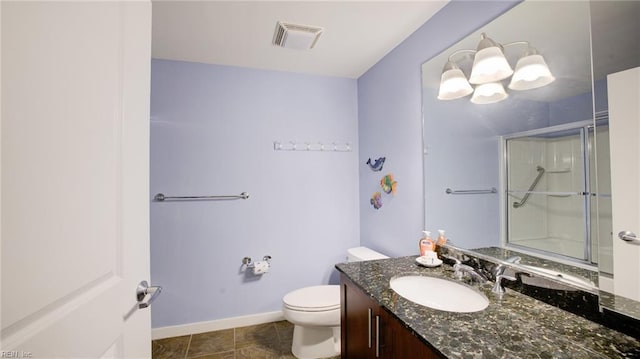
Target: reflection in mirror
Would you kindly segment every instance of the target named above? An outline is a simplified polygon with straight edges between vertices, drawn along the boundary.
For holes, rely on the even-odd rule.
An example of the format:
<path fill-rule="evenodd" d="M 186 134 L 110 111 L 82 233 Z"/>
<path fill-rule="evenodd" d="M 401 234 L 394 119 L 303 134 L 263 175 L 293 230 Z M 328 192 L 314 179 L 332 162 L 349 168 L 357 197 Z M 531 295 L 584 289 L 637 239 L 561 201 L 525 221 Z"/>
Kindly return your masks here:
<path fill-rule="evenodd" d="M 586 152 L 591 148 L 588 133 L 593 121 L 583 121 L 565 125 L 549 127 L 527 132 L 504 136 L 506 186 L 505 190 L 507 194 L 506 213 L 507 230 L 506 241 L 511 245 L 524 247 L 537 251 L 549 252 L 588 263 L 592 262 L 590 237 L 588 232 L 589 222 L 590 204 L 587 178 L 589 165 L 584 163 L 591 157 Z"/>
<path fill-rule="evenodd" d="M 464 248 L 495 248 L 498 252 L 509 249 L 527 252 L 533 256 L 584 269 L 599 270 L 606 283 L 613 271 L 611 186 L 610 182 L 608 115 L 606 74 L 640 66 L 640 1 L 562 2 L 525 1 L 422 65 L 423 107 L 425 226 L 432 229 L 445 228 L 454 245 Z M 478 88 L 462 89 L 454 96 L 442 95 L 440 85 L 444 77 L 453 77 L 468 82 L 477 47 L 484 36 L 503 46 L 503 53 L 512 70 L 520 58 L 527 55 L 527 48 L 532 45 L 543 58 L 555 80 L 542 87 L 520 91 L 509 88 L 510 77 L 498 81 L 507 96 L 502 101 L 480 104 L 471 101 Z M 462 195 L 455 195 L 445 192 L 449 189 Z M 530 46 L 515 44 L 525 42 Z"/>
<path fill-rule="evenodd" d="M 507 230 L 506 202 L 520 201 L 525 193 L 504 194 L 506 178 L 501 162 L 501 145 L 500 136 L 504 136 L 592 119 L 591 71 L 589 29 L 589 5 L 584 2 L 523 2 L 441 54 L 422 65 L 423 76 L 425 211 L 427 228 L 445 228 L 456 245 L 468 248 L 502 246 Z M 533 46 L 544 59 L 556 80 L 544 86 L 526 90 L 513 90 L 508 86 L 512 78 L 506 78 L 496 83 L 503 85 L 508 97 L 500 102 L 478 105 L 470 101 L 473 95 L 451 100 L 437 100 L 443 67 L 452 58 L 465 76 L 469 76 L 474 62 L 473 50 L 484 37 L 483 33 L 499 44 L 515 44 L 511 46 L 503 46 L 507 62 L 513 69 L 520 59 L 527 56 L 529 47 Z M 523 184 L 513 191 L 527 190 L 536 176 L 538 165 L 547 166 L 545 162 L 533 163 L 533 158 L 522 160 L 531 162 L 528 168 L 520 168 Z M 531 227 L 543 225 L 537 218 L 521 216 L 510 225 L 513 233 L 525 234 L 527 228 L 514 228 L 515 223 Z M 445 192 L 446 187 L 455 190 L 479 190 L 494 188 L 501 188 L 500 193 L 474 194 L 453 196 Z M 530 194 L 531 202 L 519 209 L 522 214 L 535 207 L 530 204 L 540 203 L 539 195 Z M 543 238 L 555 237 L 560 238 L 571 235 L 563 232 L 547 234 Z M 540 188 L 549 181 L 544 177 L 539 184 Z M 543 27 L 538 20 L 543 18 L 547 20 Z M 540 217 L 548 215 L 541 210 Z M 551 252 L 551 248 L 543 248 L 546 252 Z M 521 240 L 520 245 L 528 245 Z"/>
<path fill-rule="evenodd" d="M 607 81 L 607 75 L 640 66 L 640 1 L 593 1 L 589 4 L 593 19 L 591 24 L 592 38 L 594 85 L 594 101 L 598 110 L 605 116 L 608 112 Z M 597 174 L 593 185 L 597 185 L 597 212 L 593 213 L 598 241 L 599 268 L 603 283 L 609 283 L 613 273 L 613 244 L 611 188 L 609 145 L 609 125 L 598 127 L 595 134 Z M 612 283 L 605 288 L 613 292 Z"/>
<path fill-rule="evenodd" d="M 601 294 L 601 306 L 626 314 L 633 313 L 640 319 L 640 307 L 619 296 L 624 295 L 640 301 L 640 295 L 631 295 L 632 289 L 640 286 L 639 273 L 631 268 L 637 267 L 640 250 L 637 246 L 626 244 L 616 237 L 619 230 L 612 226 L 621 219 L 616 213 L 631 213 L 627 206 L 620 207 L 620 200 L 616 206 L 616 196 L 633 196 L 634 184 L 620 193 L 620 182 L 612 182 L 610 168 L 614 167 L 611 163 L 617 162 L 619 168 L 626 172 L 626 163 L 639 163 L 638 153 L 628 148 L 623 151 L 624 159 L 610 157 L 609 144 L 615 145 L 619 142 L 616 133 L 607 126 L 596 129 L 595 137 L 597 162 L 597 211 L 595 215 L 599 244 L 598 249 L 600 260 L 599 264 L 601 288 L 617 295 L 613 296 Z M 612 86 L 607 81 L 608 75 L 635 68 L 640 67 L 640 1 L 592 1 L 590 5 L 592 16 L 592 36 L 594 88 L 601 89 L 594 92 L 594 99 L 596 109 L 600 108 L 608 114 L 610 102 L 616 98 L 607 98 Z M 611 123 L 618 133 L 624 120 L 612 118 Z M 615 174 L 618 178 L 627 176 L 619 170 Z M 631 100 L 632 106 L 637 106 L 637 100 Z M 631 255 L 625 259 L 619 255 Z"/>

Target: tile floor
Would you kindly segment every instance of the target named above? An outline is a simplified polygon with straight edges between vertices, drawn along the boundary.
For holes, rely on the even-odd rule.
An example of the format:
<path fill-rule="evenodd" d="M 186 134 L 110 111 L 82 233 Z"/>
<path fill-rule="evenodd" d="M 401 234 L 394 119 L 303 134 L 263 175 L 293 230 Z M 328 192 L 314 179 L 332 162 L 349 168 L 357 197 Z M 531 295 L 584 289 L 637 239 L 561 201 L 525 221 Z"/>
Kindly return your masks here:
<path fill-rule="evenodd" d="M 286 321 L 277 322 L 237 328 L 156 340 L 152 341 L 152 359 L 183 359 L 187 358 L 212 359 L 295 359 L 291 352 L 291 342 L 293 334 L 293 325 Z"/>

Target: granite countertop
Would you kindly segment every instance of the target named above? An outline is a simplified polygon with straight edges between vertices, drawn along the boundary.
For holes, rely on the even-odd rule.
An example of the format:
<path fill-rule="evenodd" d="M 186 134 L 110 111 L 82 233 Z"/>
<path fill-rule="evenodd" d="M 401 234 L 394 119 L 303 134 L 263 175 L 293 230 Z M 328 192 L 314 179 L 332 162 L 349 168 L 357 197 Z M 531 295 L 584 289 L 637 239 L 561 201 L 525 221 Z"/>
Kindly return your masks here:
<path fill-rule="evenodd" d="M 419 336 L 447 358 L 640 358 L 640 343 L 634 338 L 509 289 L 501 301 L 491 292 L 492 282 L 474 286 L 486 295 L 491 303 L 485 310 L 473 313 L 455 313 L 436 310 L 413 303 L 397 295 L 389 286 L 390 278 L 400 275 L 415 274 L 455 280 L 451 266 L 445 265 L 435 268 L 421 267 L 415 261 L 416 256 L 405 257 L 359 262 L 337 264 L 335 267 Z"/>
<path fill-rule="evenodd" d="M 596 285 L 599 281 L 599 273 L 596 271 L 560 263 L 532 256 L 519 252 L 503 248 L 493 247 L 476 248 L 471 251 L 477 253 L 504 261 L 514 256 L 520 256 L 523 264 L 533 265 L 533 266 L 557 271 L 574 275 L 588 280 Z M 612 311 L 640 321 L 640 306 L 638 302 L 633 300 L 610 293 L 602 290 L 598 290 L 599 302 L 606 310 Z"/>
<path fill-rule="evenodd" d="M 529 265 L 545 269 L 549 269 L 577 276 L 588 280 L 597 285 L 599 272 L 596 270 L 591 270 L 536 257 L 520 252 L 508 249 L 496 247 L 487 247 L 483 248 L 472 249 L 473 252 L 505 261 L 514 256 L 518 256 L 521 257 L 521 264 Z"/>

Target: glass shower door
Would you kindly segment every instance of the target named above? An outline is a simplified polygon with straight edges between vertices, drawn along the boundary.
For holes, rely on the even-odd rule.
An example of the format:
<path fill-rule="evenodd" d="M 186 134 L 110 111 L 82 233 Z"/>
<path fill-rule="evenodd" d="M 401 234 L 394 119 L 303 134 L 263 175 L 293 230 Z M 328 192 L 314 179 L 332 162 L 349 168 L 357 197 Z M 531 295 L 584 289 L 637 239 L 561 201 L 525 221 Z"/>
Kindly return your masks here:
<path fill-rule="evenodd" d="M 590 182 L 591 194 L 590 198 L 591 212 L 591 234 L 592 262 L 597 264 L 601 275 L 613 275 L 613 252 L 611 187 L 610 164 L 609 136 L 608 113 L 603 113 L 596 120 L 596 130 L 589 128 L 590 164 Z"/>
<path fill-rule="evenodd" d="M 589 236 L 588 187 L 588 182 L 585 153 L 585 132 L 583 127 L 566 130 L 558 130 L 506 139 L 506 171 L 507 201 L 506 205 L 507 241 L 509 245 L 524 247 L 530 250 L 556 256 L 568 257 L 580 261 L 591 261 L 591 247 L 587 245 Z"/>

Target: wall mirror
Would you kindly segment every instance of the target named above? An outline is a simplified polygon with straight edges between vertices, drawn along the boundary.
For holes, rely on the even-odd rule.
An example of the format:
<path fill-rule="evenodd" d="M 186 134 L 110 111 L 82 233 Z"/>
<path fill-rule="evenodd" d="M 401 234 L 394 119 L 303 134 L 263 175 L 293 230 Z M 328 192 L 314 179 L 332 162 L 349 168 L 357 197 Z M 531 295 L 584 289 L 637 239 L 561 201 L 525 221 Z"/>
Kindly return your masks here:
<path fill-rule="evenodd" d="M 613 265 L 612 243 L 606 74 L 640 66 L 640 2 L 609 1 L 605 2 L 550 2 L 524 1 L 422 65 L 425 210 L 425 227 L 431 229 L 445 229 L 453 244 L 462 248 L 505 247 L 555 261 L 600 272 L 601 282 L 610 279 Z M 486 90 L 484 85 L 470 81 L 476 50 L 481 40 L 486 37 L 503 46 L 504 57 L 515 73 L 497 82 L 504 90 L 489 89 L 484 98 L 476 96 Z M 515 80 L 520 58 L 540 54 L 555 79 L 548 84 L 530 89 L 509 88 Z M 471 82 L 470 87 L 452 95 L 440 92 L 443 72 L 449 81 L 461 73 L 446 72 L 458 68 L 464 77 L 456 80 Z"/>

